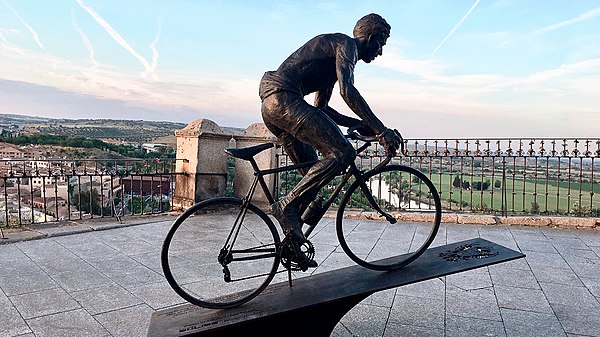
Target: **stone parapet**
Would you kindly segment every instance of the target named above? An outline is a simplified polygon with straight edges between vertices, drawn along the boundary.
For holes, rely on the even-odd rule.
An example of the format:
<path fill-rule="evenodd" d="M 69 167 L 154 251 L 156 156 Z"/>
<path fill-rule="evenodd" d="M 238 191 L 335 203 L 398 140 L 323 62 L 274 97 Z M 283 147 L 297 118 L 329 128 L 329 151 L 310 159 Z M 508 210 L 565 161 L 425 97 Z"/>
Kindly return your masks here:
<path fill-rule="evenodd" d="M 511 216 L 505 217 L 490 215 L 486 215 L 459 213 L 443 213 L 441 223 L 473 225 L 495 225 L 518 226 L 546 227 L 559 228 L 584 229 L 600 229 L 600 218 L 563 217 L 541 216 Z M 431 222 L 435 217 L 431 214 L 407 213 L 393 213 L 394 217 L 400 221 L 407 222 Z M 350 219 L 383 220 L 378 214 L 371 212 L 352 211 L 344 214 L 344 217 Z M 330 211 L 324 216 L 330 218 L 335 218 L 338 213 Z"/>
<path fill-rule="evenodd" d="M 176 168 L 177 172 L 174 197 L 174 206 L 186 208 L 197 202 L 219 196 L 223 196 L 225 192 L 227 179 L 227 154 L 223 151 L 229 145 L 232 135 L 224 131 L 215 122 L 205 119 L 199 119 L 192 122 L 182 129 L 175 132 L 177 139 Z"/>
<path fill-rule="evenodd" d="M 236 143 L 236 147 L 240 148 L 252 146 L 265 143 L 275 143 L 276 139 L 271 132 L 267 129 L 265 125 L 261 123 L 256 123 L 249 126 L 242 134 L 235 137 Z M 235 159 L 235 168 L 234 193 L 236 197 L 244 197 L 248 191 L 254 179 L 254 171 L 250 163 L 245 160 Z M 276 156 L 276 148 L 274 147 L 257 154 L 254 158 L 260 169 L 267 169 L 277 167 Z M 252 202 L 256 204 L 268 205 L 268 200 L 260 186 L 256 190 Z M 276 180 L 275 174 L 264 176 L 266 184 L 271 191 L 274 191 Z"/>

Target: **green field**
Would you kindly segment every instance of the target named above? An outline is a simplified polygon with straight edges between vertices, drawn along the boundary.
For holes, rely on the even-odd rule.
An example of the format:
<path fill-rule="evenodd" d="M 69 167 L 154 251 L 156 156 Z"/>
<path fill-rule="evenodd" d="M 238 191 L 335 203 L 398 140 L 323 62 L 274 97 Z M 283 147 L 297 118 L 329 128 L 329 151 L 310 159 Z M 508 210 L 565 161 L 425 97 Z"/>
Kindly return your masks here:
<path fill-rule="evenodd" d="M 510 213 L 531 213 L 570 214 L 596 216 L 600 216 L 600 184 L 582 183 L 551 180 L 537 179 L 510 178 L 506 180 L 506 196 L 503 195 L 503 188 L 493 186 L 496 180 L 501 180 L 501 176 L 482 175 L 469 176 L 463 175 L 462 180 L 468 181 L 471 186 L 473 182 L 490 181 L 489 189 L 483 191 L 468 189 L 463 189 L 452 186 L 454 175 L 442 173 L 433 173 L 428 175 L 440 193 L 442 200 L 446 201 L 445 208 L 485 211 L 502 211 L 503 198 L 506 204 L 506 210 Z M 452 204 L 447 203 L 452 200 Z"/>

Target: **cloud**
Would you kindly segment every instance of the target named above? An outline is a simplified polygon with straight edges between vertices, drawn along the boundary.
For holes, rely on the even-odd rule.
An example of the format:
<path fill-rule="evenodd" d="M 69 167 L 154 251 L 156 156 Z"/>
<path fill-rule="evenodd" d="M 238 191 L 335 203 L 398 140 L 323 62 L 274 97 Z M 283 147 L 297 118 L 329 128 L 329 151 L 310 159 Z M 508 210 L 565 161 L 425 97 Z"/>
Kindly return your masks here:
<path fill-rule="evenodd" d="M 476 0 L 475 2 L 465 14 L 454 26 L 444 38 L 437 46 L 433 51 L 431 55 L 432 58 L 443 45 L 454 33 L 463 23 L 479 3 L 480 1 L 481 0 Z"/>
<path fill-rule="evenodd" d="M 33 38 L 35 42 L 36 42 L 40 49 L 44 50 L 44 47 L 39 38 L 39 36 L 37 32 L 30 25 L 10 6 L 6 3 L 3 4 L 19 19 L 19 20 L 27 29 L 32 35 Z"/>
<path fill-rule="evenodd" d="M 117 31 L 92 8 L 84 4 L 83 0 L 75 0 L 79 5 L 83 9 L 108 33 L 111 38 L 120 45 L 126 50 L 136 59 L 141 63 L 145 70 L 144 74 L 154 74 L 154 69 L 151 64 L 128 43 Z"/>

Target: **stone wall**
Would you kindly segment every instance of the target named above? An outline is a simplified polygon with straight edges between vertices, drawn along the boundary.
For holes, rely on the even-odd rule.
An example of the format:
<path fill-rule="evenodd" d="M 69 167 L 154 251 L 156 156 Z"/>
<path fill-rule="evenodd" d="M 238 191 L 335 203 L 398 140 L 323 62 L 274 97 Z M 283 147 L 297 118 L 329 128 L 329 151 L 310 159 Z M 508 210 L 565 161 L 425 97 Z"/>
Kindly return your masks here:
<path fill-rule="evenodd" d="M 229 147 L 246 147 L 268 142 L 276 142 L 275 138 L 262 123 L 255 123 L 239 134 L 228 132 L 212 121 L 207 119 L 199 119 L 192 122 L 182 129 L 175 132 L 177 138 L 176 169 L 177 174 L 175 187 L 174 204 L 175 208 L 186 208 L 197 202 L 215 197 L 224 196 L 227 185 L 227 164 L 228 156 L 224 150 Z M 238 197 L 244 197 L 254 178 L 254 172 L 249 162 L 243 160 L 235 159 L 234 195 Z M 255 158 L 259 167 L 265 169 L 275 167 L 275 147 L 259 153 Z M 252 202 L 258 204 L 266 204 L 268 202 L 259 186 Z M 265 177 L 266 183 L 271 190 L 275 187 L 275 177 L 271 175 Z"/>

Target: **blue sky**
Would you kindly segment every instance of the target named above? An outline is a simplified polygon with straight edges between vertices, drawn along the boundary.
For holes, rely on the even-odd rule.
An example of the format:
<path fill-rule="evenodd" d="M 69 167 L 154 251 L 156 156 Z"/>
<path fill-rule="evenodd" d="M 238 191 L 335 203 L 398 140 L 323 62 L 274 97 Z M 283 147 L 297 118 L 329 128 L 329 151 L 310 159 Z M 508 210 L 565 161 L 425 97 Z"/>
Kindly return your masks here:
<path fill-rule="evenodd" d="M 410 138 L 494 137 L 600 137 L 600 2 L 589 0 L 524 1 L 520 0 L 316 1 L 90 0 L 0 0 L 0 112 L 51 117 L 137 119 L 189 122 L 198 118 L 208 118 L 222 125 L 242 127 L 261 121 L 258 84 L 263 72 L 277 68 L 283 59 L 314 35 L 331 32 L 351 33 L 356 21 L 365 14 L 375 12 L 385 17 L 393 29 L 382 56 L 370 64 L 358 63 L 355 73 L 355 85 L 382 121 Z M 353 115 L 335 92 L 331 105 L 342 113 Z"/>

